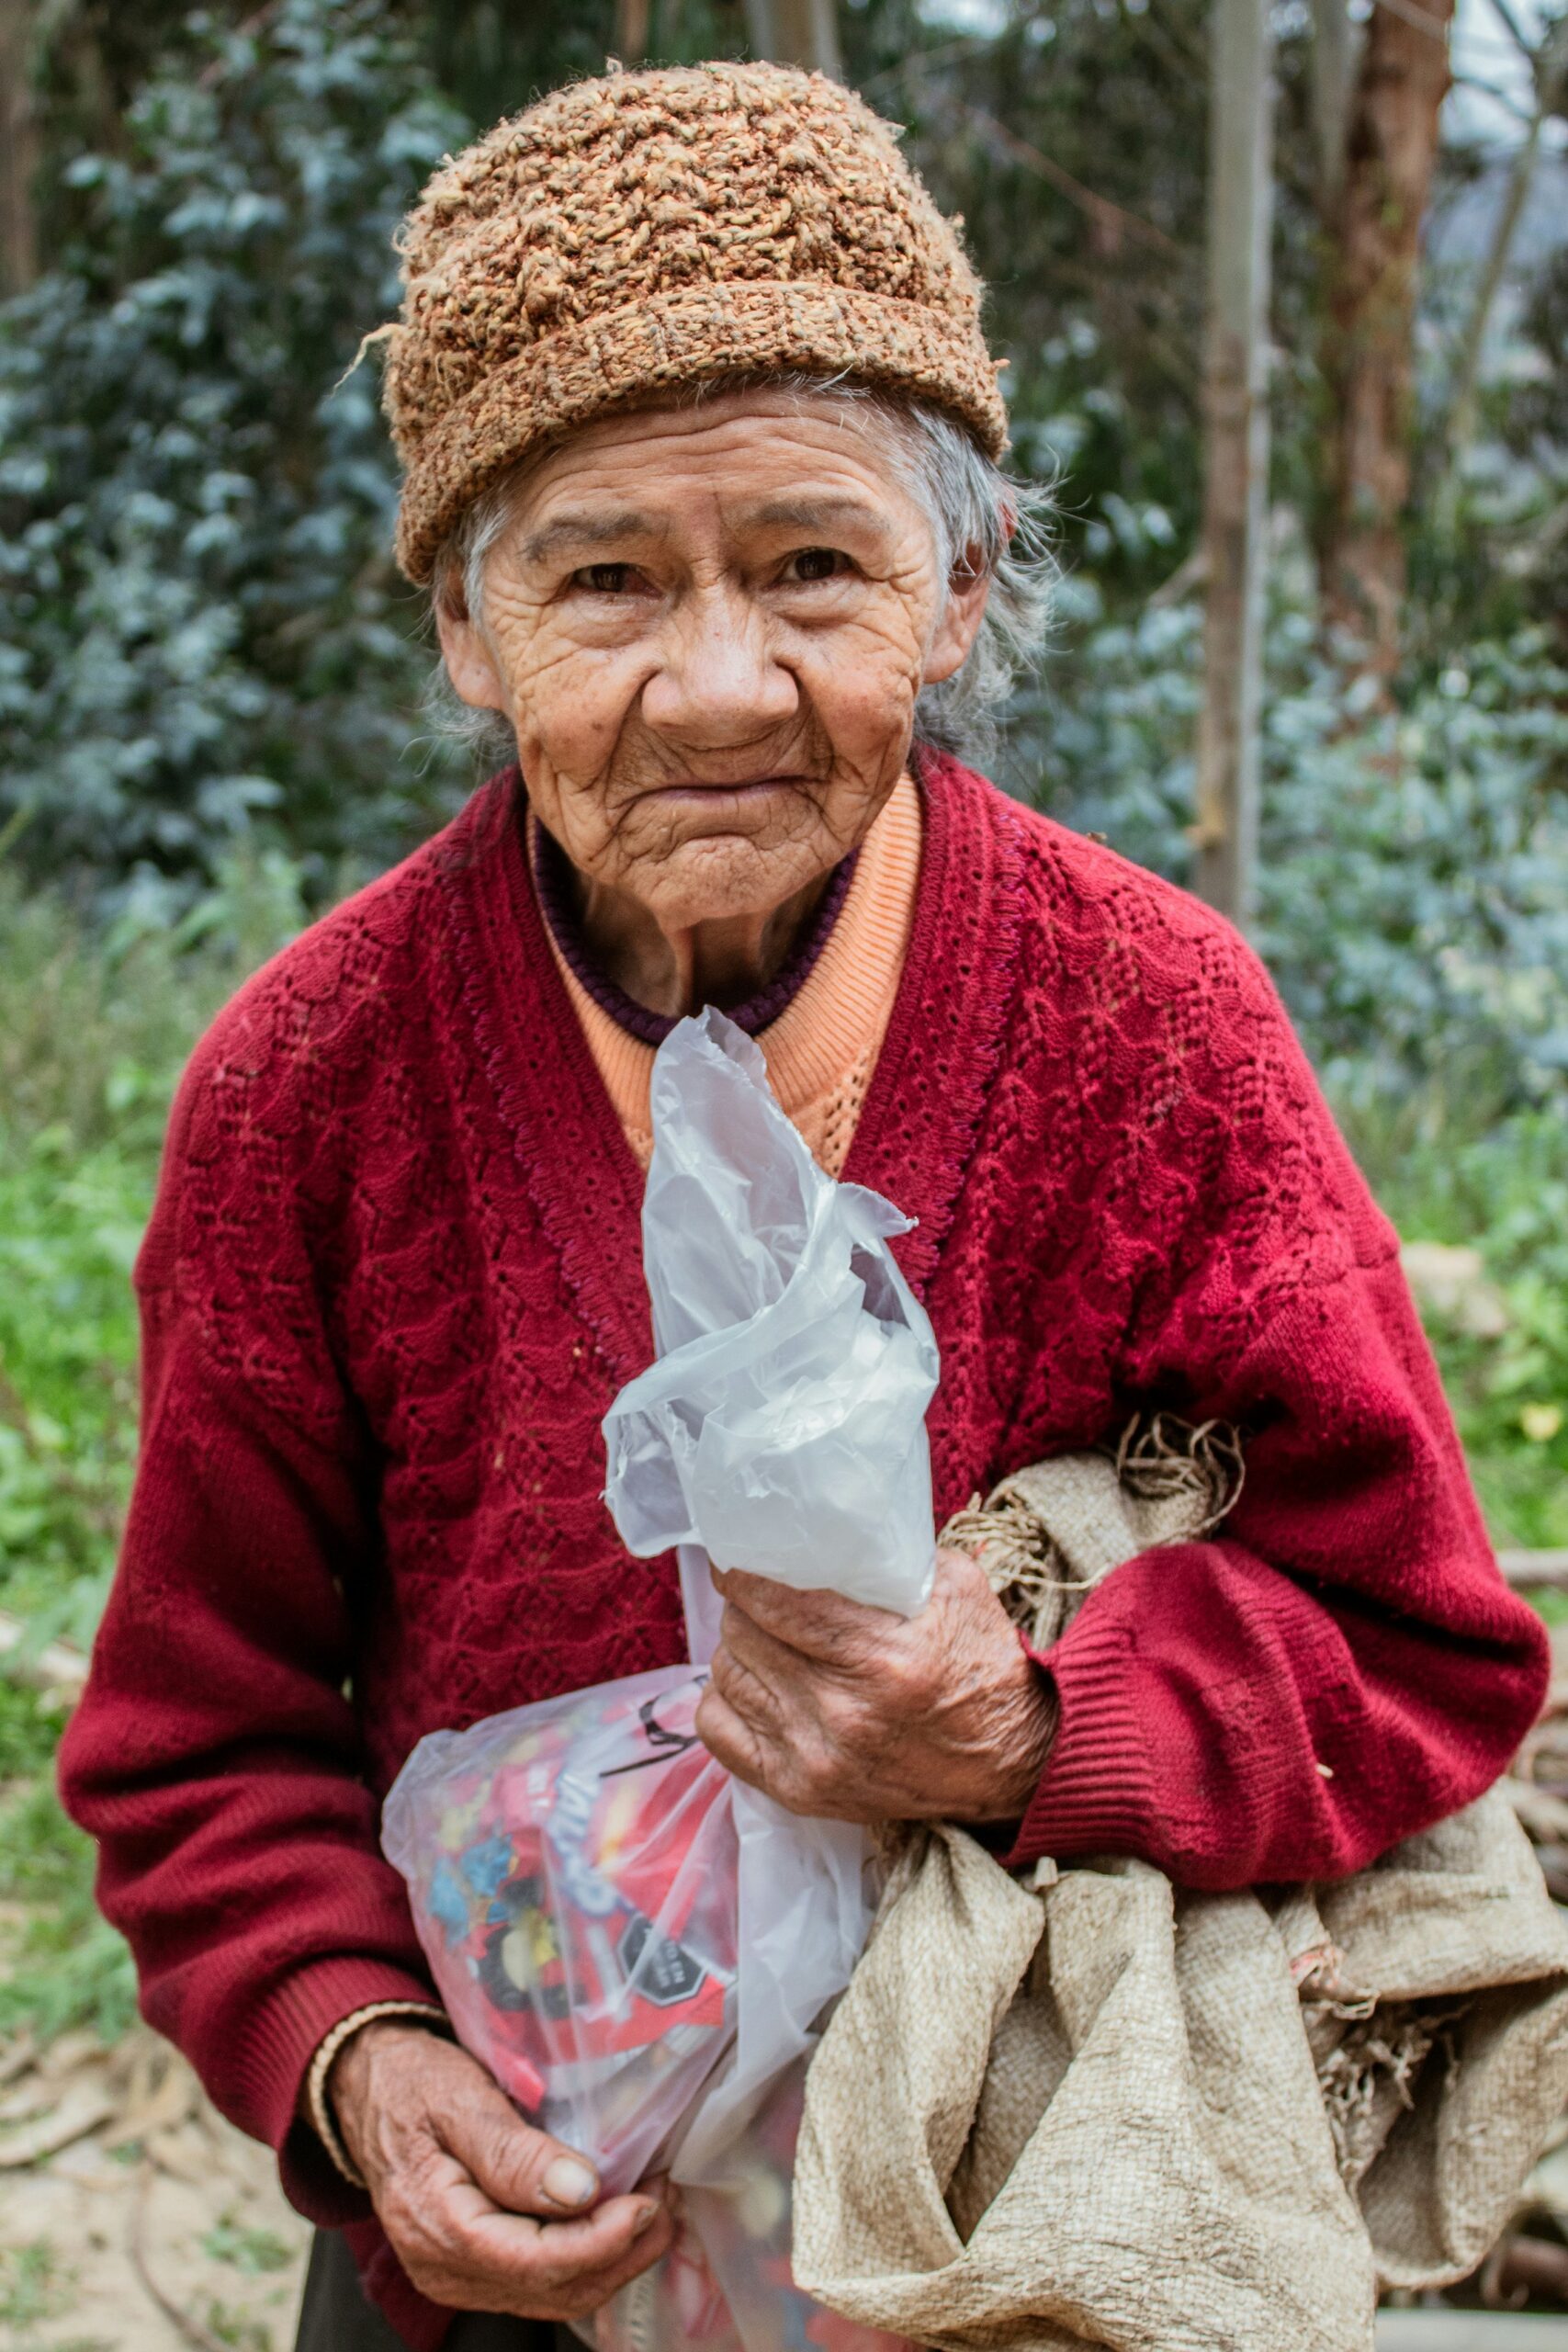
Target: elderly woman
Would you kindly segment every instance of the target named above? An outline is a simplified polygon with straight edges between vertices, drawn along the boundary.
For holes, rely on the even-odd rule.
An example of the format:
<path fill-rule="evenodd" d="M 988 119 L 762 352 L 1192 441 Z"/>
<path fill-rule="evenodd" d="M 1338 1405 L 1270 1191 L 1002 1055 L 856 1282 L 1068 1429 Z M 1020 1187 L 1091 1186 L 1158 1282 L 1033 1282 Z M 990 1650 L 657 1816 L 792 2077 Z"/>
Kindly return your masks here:
<path fill-rule="evenodd" d="M 971 1564 L 944 1553 L 931 1605 L 913 1623 L 735 1574 L 700 1729 L 722 1762 L 803 1814 L 984 1823 L 1005 1859 L 1133 1852 L 1203 1888 L 1347 1872 L 1475 1795 L 1503 1767 L 1543 1690 L 1542 1634 L 1496 1574 L 1386 1226 L 1349 1163 L 1261 968 L 1228 927 L 1190 899 L 1015 804 L 932 745 L 997 667 L 1030 599 L 996 379 L 962 248 L 866 109 L 833 85 L 761 65 L 617 75 L 549 98 L 444 167 L 411 220 L 387 398 L 406 470 L 399 555 L 432 595 L 449 681 L 515 748 L 444 834 L 310 931 L 244 988 L 197 1049 L 179 1097 L 138 1280 L 145 1330 L 143 1453 L 120 1571 L 63 1763 L 69 1804 L 102 1846 L 101 1900 L 135 1947 L 147 2016 L 186 2052 L 225 2112 L 277 2148 L 288 2193 L 321 2227 L 300 2340 L 310 2346 L 521 2346 L 601 2303 L 670 2243 L 661 2186 L 603 2200 L 588 2165 L 531 2128 L 442 2029 L 400 1880 L 378 1849 L 378 1803 L 421 1735 L 683 1656 L 675 1565 L 628 1559 L 602 1505 L 601 1416 L 652 1353 L 637 1234 L 652 1051 L 676 1017 L 712 1001 L 759 1038 L 776 1092 L 824 1167 L 880 1189 L 919 1222 L 898 1249 L 940 1338 L 943 1377 L 930 1419 L 939 1517 L 1021 1464 L 1098 1442 L 1151 1404 L 1242 1426 L 1247 1478 L 1222 1537 L 1134 1558 L 1095 1590 L 1056 1645 L 1032 1657 Z"/>

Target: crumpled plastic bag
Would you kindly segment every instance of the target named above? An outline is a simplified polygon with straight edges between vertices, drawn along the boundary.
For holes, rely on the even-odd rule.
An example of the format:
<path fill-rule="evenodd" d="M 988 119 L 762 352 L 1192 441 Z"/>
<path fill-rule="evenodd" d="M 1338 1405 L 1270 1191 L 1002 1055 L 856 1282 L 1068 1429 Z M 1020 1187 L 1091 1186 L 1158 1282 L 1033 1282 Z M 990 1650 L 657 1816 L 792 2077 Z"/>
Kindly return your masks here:
<path fill-rule="evenodd" d="M 712 1008 L 677 1026 L 657 1054 L 650 1092 L 655 1143 L 643 1210 L 644 1253 L 659 1361 L 621 1392 L 604 1422 L 609 1473 L 606 1498 L 626 1547 L 640 1557 L 694 1544 L 718 1564 L 913 1615 L 929 1598 L 935 1549 L 926 1411 L 938 1380 L 938 1353 L 931 1327 L 886 1244 L 910 1223 L 877 1193 L 826 1177 L 773 1098 L 761 1049 Z"/>
<path fill-rule="evenodd" d="M 607 1499 L 627 1548 L 645 1556 L 677 1546 L 692 1662 L 518 1710 L 418 1745 L 386 1802 L 383 1843 L 409 1883 L 417 1930 L 460 2038 L 529 2113 L 594 2161 L 610 2193 L 665 2164 L 688 2191 L 688 2218 L 674 2254 L 599 2314 L 591 2335 L 602 2351 L 670 2352 L 699 2340 L 716 2352 L 762 2352 L 798 2339 L 861 2352 L 886 2340 L 837 2320 L 794 2290 L 787 2274 L 788 2173 L 803 2068 L 823 2008 L 846 1986 L 869 1929 L 876 1896 L 870 1839 L 855 1824 L 800 1820 L 730 1778 L 695 1741 L 693 1721 L 722 1615 L 709 1559 L 914 1615 L 929 1598 L 935 1552 L 925 1415 L 939 1373 L 931 1328 L 886 1246 L 909 1222 L 876 1194 L 828 1179 L 773 1098 L 760 1049 L 712 1009 L 678 1025 L 657 1054 L 651 1091 L 655 1143 L 642 1223 L 658 1362 L 620 1393 L 606 1419 Z"/>

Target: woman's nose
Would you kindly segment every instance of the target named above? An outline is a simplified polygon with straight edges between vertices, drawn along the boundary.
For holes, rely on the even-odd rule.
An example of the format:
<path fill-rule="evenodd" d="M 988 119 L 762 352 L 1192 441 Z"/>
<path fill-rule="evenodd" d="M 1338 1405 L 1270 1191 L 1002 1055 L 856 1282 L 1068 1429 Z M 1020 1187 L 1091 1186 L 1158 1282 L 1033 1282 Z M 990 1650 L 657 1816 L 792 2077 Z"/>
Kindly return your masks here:
<path fill-rule="evenodd" d="M 642 713 L 646 723 L 661 733 L 695 745 L 714 748 L 747 741 L 793 718 L 800 705 L 800 690 L 794 673 L 777 660 L 766 616 L 751 599 L 738 590 L 715 590 L 691 595 L 671 617 L 663 660 L 642 691 Z"/>

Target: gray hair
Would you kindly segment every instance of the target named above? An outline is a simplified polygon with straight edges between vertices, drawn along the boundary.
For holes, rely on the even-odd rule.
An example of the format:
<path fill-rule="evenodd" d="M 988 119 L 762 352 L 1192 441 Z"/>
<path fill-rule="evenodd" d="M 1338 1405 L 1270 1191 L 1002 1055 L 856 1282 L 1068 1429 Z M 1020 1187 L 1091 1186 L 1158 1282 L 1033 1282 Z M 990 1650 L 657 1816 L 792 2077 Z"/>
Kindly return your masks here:
<path fill-rule="evenodd" d="M 1002 718 L 1021 678 L 1036 665 L 1043 649 L 1056 569 L 1049 540 L 1054 499 L 1049 485 L 1010 478 L 986 454 L 964 426 L 942 410 L 850 380 L 793 373 L 781 377 L 725 378 L 691 387 L 676 404 L 695 405 L 733 390 L 762 388 L 860 404 L 885 428 L 897 477 L 930 523 L 942 577 L 951 586 L 979 572 L 990 576 L 990 591 L 978 633 L 964 663 L 951 678 L 919 690 L 915 713 L 915 741 L 982 764 L 995 758 Z M 507 526 L 526 464 L 492 485 L 463 514 L 436 559 L 432 600 L 438 607 L 459 580 L 464 608 L 482 628 L 486 561 Z M 490 765 L 514 759 L 515 747 L 504 718 L 461 704 L 439 665 L 427 702 L 441 731 L 467 741 Z"/>

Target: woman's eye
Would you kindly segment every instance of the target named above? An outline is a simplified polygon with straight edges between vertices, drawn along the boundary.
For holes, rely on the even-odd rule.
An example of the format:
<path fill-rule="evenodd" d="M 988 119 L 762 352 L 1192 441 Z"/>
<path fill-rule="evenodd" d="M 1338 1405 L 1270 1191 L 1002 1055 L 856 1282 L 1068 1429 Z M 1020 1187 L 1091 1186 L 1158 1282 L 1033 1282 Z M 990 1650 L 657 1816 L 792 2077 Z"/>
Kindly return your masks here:
<path fill-rule="evenodd" d="M 588 566 L 574 575 L 578 582 L 596 594 L 620 595 L 637 592 L 646 585 L 633 565 L 622 562 L 608 562 Z"/>
<path fill-rule="evenodd" d="M 813 582 L 825 581 L 839 575 L 847 566 L 847 560 L 840 551 L 823 548 L 813 548 L 796 552 L 789 560 L 788 575 L 794 582 Z"/>

